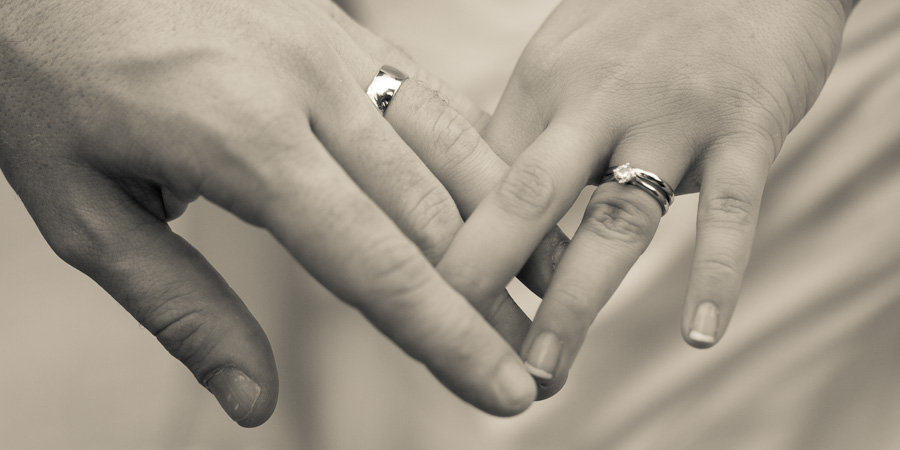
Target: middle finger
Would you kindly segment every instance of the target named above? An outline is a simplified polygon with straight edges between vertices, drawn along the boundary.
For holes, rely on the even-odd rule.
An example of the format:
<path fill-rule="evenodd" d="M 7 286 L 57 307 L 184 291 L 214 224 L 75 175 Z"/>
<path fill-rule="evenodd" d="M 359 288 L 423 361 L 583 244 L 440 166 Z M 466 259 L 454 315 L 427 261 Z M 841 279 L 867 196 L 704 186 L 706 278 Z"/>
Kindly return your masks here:
<path fill-rule="evenodd" d="M 419 247 L 432 263 L 437 262 L 462 224 L 462 220 L 452 197 L 421 160 L 385 120 L 351 76 L 335 76 L 336 89 L 343 90 L 348 94 L 333 96 L 317 103 L 322 110 L 312 116 L 313 130 L 333 156 L 356 182 L 397 224 L 412 241 Z"/>
<path fill-rule="evenodd" d="M 544 237 L 568 209 L 586 183 L 597 163 L 597 139 L 561 120 L 551 123 L 513 165 L 504 177 L 485 198 L 459 232 L 438 267 L 451 284 L 458 286 L 470 301 L 476 302 L 495 297 L 521 268 Z"/>
<path fill-rule="evenodd" d="M 542 380 L 539 396 L 543 398 L 551 395 L 560 389 L 591 324 L 599 311 L 607 302 L 638 258 L 648 246 L 657 229 L 663 210 L 660 203 L 654 196 L 635 185 L 613 182 L 600 183 L 591 198 L 581 224 L 560 264 L 523 346 L 526 363 L 533 375 Z M 647 153 L 648 148 L 660 148 L 642 139 L 623 140 L 613 154 L 611 167 L 630 162 L 635 168 L 648 170 L 664 181 L 677 184 L 686 169 L 683 163 L 661 161 L 657 155 L 677 154 L 677 144 L 668 152 Z"/>

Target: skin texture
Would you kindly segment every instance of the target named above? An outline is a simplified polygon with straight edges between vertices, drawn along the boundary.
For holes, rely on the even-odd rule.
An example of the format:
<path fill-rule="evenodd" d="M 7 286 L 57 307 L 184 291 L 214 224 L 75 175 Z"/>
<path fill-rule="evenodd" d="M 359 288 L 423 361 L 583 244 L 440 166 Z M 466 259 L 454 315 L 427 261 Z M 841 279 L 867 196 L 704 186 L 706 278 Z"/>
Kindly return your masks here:
<path fill-rule="evenodd" d="M 766 175 L 786 136 L 814 103 L 835 61 L 851 2 L 823 1 L 802 2 L 694 0 L 690 1 L 564 0 L 542 26 L 523 53 L 484 137 L 496 152 L 514 164 L 502 182 L 485 198 L 457 235 L 439 266 L 452 284 L 466 278 L 468 288 L 460 291 L 470 299 L 493 298 L 515 273 L 550 227 L 568 210 L 581 190 L 612 166 L 626 163 L 654 173 L 683 193 L 700 192 L 695 254 L 682 322 L 684 338 L 694 347 L 708 347 L 721 339 L 736 304 L 742 277 L 748 259 Z M 557 269 L 521 351 L 541 384 L 541 399 L 561 389 L 590 324 L 653 237 L 662 214 L 658 202 L 636 187 L 605 182 L 594 191 L 582 222 Z"/>
<path fill-rule="evenodd" d="M 93 1 L 4 2 L 0 16 L 0 167 L 59 256 L 100 283 L 215 395 L 232 418 L 247 427 L 265 422 L 276 405 L 278 382 L 272 352 L 260 326 L 241 301 L 200 254 L 165 225 L 201 194 L 247 221 L 270 230 L 316 278 L 369 319 L 463 399 L 493 414 L 521 413 L 534 399 L 534 386 L 510 344 L 532 362 L 532 373 L 547 373 L 539 396 L 550 396 L 561 388 L 588 326 L 654 234 L 660 212 L 655 200 L 633 187 L 605 184 L 597 189 L 576 239 L 560 262 L 568 240 L 553 226 L 581 189 L 609 166 L 627 162 L 657 174 L 683 193 L 701 191 L 697 253 L 683 321 L 686 340 L 702 347 L 720 340 L 733 310 L 752 238 L 764 177 L 784 138 L 812 105 L 834 61 L 850 2 L 649 2 L 566 0 L 548 20 L 525 51 L 493 121 L 488 117 L 325 1 L 258 0 L 224 7 L 212 1 L 148 2 Z M 361 92 L 385 61 L 412 75 L 382 119 Z M 545 300 L 533 327 L 502 288 L 517 272 Z M 701 303 L 716 305 L 712 341 L 692 339 L 695 312 Z M 465 227 L 461 222 L 486 198 Z"/>
<path fill-rule="evenodd" d="M 89 0 L 83 1 L 3 2 L 0 15 L 0 166 L 55 253 L 105 288 L 215 395 L 231 418 L 244 426 L 256 426 L 268 419 L 277 404 L 278 380 L 272 351 L 263 330 L 240 299 L 197 250 L 170 230 L 166 223 L 184 212 L 188 203 L 202 195 L 246 221 L 269 230 L 315 278 L 367 318 L 461 398 L 492 414 L 507 415 L 522 412 L 535 399 L 535 386 L 516 351 L 530 322 L 502 290 L 494 298 L 469 304 L 434 268 L 466 217 L 509 168 L 478 135 L 488 117 L 410 61 L 403 53 L 361 28 L 330 2 L 266 0 L 242 2 Z M 363 91 L 386 61 L 411 75 L 382 118 Z M 564 236 L 557 229 L 523 272 L 526 284 L 541 294 L 546 288 Z"/>

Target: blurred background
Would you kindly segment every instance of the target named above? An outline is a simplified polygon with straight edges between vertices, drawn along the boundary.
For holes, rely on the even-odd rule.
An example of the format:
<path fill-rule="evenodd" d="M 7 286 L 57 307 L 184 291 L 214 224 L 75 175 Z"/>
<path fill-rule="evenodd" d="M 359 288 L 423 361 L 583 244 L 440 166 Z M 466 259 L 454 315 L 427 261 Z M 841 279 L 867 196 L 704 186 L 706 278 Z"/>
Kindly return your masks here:
<path fill-rule="evenodd" d="M 266 232 L 251 227 L 200 199 L 172 226 L 202 251 L 242 297 L 269 335 L 279 367 L 282 396 L 270 422 L 251 431 L 234 425 L 189 373 L 99 287 L 53 255 L 12 190 L 3 182 L 0 192 L 0 449 L 647 449 L 900 449 L 900 138 L 900 1 L 864 0 L 851 17 L 840 60 L 814 109 L 789 138 L 769 180 L 756 249 L 739 307 L 725 339 L 712 350 L 696 351 L 680 341 L 680 314 L 693 243 L 696 197 L 679 197 L 649 249 L 596 322 L 562 393 L 511 419 L 492 418 L 461 402 L 363 319 L 313 281 Z M 552 0 L 385 0 L 342 2 L 360 21 L 408 51 L 421 65 L 492 110 L 522 49 L 556 2 Z M 539 301 L 517 285 L 512 292 L 530 314 Z M 576 207 L 562 223 L 570 233 L 581 218 Z"/>

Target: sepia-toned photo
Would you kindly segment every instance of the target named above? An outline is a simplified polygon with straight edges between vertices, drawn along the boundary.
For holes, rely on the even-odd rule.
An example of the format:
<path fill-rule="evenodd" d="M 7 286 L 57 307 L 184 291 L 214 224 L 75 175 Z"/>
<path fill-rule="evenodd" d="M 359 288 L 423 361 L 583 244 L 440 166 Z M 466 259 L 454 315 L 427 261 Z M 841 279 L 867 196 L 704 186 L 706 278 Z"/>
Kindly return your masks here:
<path fill-rule="evenodd" d="M 0 0 L 0 166 L 0 190 L 0 450 L 900 450 L 900 0 Z"/>

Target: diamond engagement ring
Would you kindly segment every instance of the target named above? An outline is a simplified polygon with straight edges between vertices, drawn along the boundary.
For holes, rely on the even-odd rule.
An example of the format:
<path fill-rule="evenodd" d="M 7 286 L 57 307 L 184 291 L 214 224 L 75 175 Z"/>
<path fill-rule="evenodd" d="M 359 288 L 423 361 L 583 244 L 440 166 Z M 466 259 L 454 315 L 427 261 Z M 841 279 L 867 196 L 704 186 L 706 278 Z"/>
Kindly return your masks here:
<path fill-rule="evenodd" d="M 674 200 L 675 193 L 671 186 L 653 173 L 632 167 L 629 162 L 624 164 L 608 169 L 606 173 L 601 177 L 598 184 L 615 181 L 622 185 L 629 184 L 640 188 L 655 198 L 659 203 L 662 210 L 662 215 L 665 215 Z"/>
<path fill-rule="evenodd" d="M 379 110 L 383 117 L 393 97 L 399 89 L 401 85 L 408 77 L 396 68 L 388 65 L 383 65 L 380 70 L 368 87 L 366 92 L 370 99 Z"/>

